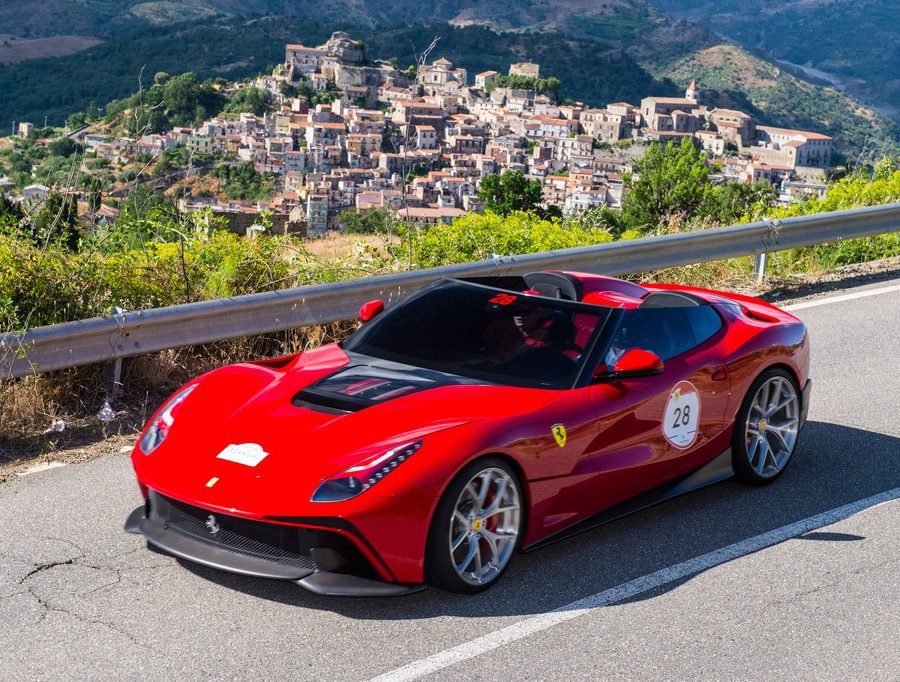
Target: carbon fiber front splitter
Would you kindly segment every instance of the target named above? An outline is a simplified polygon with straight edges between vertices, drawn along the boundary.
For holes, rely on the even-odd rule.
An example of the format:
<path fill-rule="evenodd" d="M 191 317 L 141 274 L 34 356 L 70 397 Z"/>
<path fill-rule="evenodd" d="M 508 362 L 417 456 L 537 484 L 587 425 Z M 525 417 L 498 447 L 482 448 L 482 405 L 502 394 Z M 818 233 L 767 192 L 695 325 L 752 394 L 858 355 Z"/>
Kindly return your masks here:
<path fill-rule="evenodd" d="M 412 585 L 384 582 L 345 573 L 340 573 L 302 566 L 289 565 L 242 554 L 205 543 L 165 527 L 146 517 L 146 508 L 142 505 L 130 514 L 125 523 L 125 532 L 143 535 L 147 542 L 160 550 L 177 557 L 216 569 L 247 576 L 290 581 L 316 594 L 331 596 L 362 597 L 400 596 L 425 590 L 426 585 Z"/>

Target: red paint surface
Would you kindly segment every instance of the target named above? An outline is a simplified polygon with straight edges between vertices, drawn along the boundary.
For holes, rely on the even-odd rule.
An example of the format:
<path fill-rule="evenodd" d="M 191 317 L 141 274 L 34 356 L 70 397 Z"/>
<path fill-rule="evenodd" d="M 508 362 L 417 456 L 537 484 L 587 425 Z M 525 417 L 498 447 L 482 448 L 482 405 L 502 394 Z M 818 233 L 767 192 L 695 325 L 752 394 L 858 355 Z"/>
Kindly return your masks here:
<path fill-rule="evenodd" d="M 481 455 L 498 454 L 511 460 L 522 474 L 527 515 L 525 546 L 650 488 L 687 473 L 713 459 L 729 445 L 736 413 L 753 379 L 776 363 L 787 367 L 803 387 L 809 370 L 809 347 L 804 326 L 793 316 L 757 299 L 673 285 L 639 285 L 581 273 L 586 298 L 607 291 L 623 297 L 659 290 L 689 291 L 713 303 L 726 323 L 715 336 L 687 353 L 667 360 L 660 375 L 609 382 L 563 391 L 484 385 L 445 386 L 398 397 L 351 414 L 328 414 L 295 406 L 290 401 L 301 389 L 348 363 L 348 357 L 335 343 L 276 362 L 237 364 L 196 378 L 197 387 L 180 406 L 165 441 L 149 457 L 135 447 L 132 459 L 142 494 L 150 488 L 193 505 L 256 520 L 271 516 L 334 517 L 350 521 L 368 542 L 346 533 L 387 581 L 422 583 L 426 535 L 438 498 L 458 470 Z M 309 500 L 320 482 L 378 453 L 421 438 L 422 448 L 366 492 L 346 502 L 315 503 Z M 681 381 L 690 381 L 700 393 L 702 407 L 697 438 L 687 450 L 676 449 L 663 435 L 660 422 L 670 390 Z M 269 455 L 254 468 L 215 457 L 232 443 L 259 443 Z M 564 447 L 558 447 L 550 428 L 561 422 L 569 435 Z M 759 316 L 742 314 L 730 301 Z M 212 476 L 220 479 L 212 488 L 205 487 Z"/>

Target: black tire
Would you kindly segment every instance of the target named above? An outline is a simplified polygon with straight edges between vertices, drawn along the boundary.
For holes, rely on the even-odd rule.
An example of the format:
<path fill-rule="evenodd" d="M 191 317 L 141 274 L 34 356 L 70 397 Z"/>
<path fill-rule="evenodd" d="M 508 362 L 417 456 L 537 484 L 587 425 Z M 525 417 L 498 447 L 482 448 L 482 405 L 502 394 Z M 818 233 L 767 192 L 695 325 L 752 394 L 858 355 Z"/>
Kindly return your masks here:
<path fill-rule="evenodd" d="M 522 485 L 518 475 L 505 461 L 497 457 L 485 457 L 469 464 L 458 473 L 444 492 L 436 508 L 430 527 L 426 548 L 425 566 L 426 582 L 433 587 L 460 594 L 471 594 L 481 592 L 494 585 L 508 568 L 518 550 L 525 527 L 526 514 Z M 450 546 L 450 537 L 455 509 L 467 485 L 480 474 L 490 470 L 500 470 L 506 474 L 513 483 L 518 502 L 518 526 L 515 542 L 504 564 L 497 574 L 481 584 L 473 584 L 463 579 L 456 570 Z"/>
<path fill-rule="evenodd" d="M 741 482 L 754 485 L 766 485 L 778 479 L 790 463 L 796 450 L 799 434 L 799 426 L 792 445 L 788 450 L 787 460 L 777 469 L 762 475 L 753 466 L 747 445 L 748 421 L 754 400 L 763 385 L 775 379 L 781 379 L 786 381 L 792 386 L 796 400 L 796 416 L 799 421 L 801 395 L 795 379 L 789 372 L 781 368 L 770 368 L 762 373 L 751 385 L 737 414 L 735 422 L 732 444 L 732 464 L 736 479 Z"/>

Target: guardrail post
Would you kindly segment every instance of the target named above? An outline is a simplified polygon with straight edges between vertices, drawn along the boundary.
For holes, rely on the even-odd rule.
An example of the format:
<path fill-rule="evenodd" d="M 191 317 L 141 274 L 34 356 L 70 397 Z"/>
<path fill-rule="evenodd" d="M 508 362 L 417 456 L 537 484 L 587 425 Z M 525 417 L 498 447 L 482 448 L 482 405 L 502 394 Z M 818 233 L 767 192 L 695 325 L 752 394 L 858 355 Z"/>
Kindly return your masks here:
<path fill-rule="evenodd" d="M 753 274 L 759 284 L 763 283 L 765 279 L 768 256 L 768 252 L 762 252 L 755 255 L 754 260 Z"/>
<path fill-rule="evenodd" d="M 122 359 L 120 358 L 108 363 L 103 366 L 103 381 L 104 389 L 108 397 L 114 398 L 122 394 Z"/>
<path fill-rule="evenodd" d="M 123 362 L 122 358 L 118 358 L 110 362 L 104 364 L 102 374 L 103 387 L 106 393 L 109 398 L 115 398 L 120 396 L 123 388 L 122 377 L 122 368 Z M 110 309 L 110 315 L 117 317 L 124 316 L 125 309 L 113 305 Z"/>

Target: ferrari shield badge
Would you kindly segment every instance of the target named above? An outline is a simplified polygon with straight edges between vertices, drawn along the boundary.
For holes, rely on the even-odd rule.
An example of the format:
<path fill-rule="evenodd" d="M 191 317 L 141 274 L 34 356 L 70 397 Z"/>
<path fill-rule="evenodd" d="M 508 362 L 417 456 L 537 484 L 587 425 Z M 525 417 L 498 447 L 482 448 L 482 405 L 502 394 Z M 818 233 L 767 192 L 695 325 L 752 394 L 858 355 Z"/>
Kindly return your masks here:
<path fill-rule="evenodd" d="M 217 458 L 226 460 L 253 467 L 257 466 L 268 454 L 261 446 L 255 443 L 244 443 L 240 444 L 230 444 L 217 455 Z"/>
<path fill-rule="evenodd" d="M 555 440 L 559 447 L 564 447 L 567 441 L 567 434 L 565 426 L 561 423 L 557 423 L 551 427 L 551 432 Z"/>

